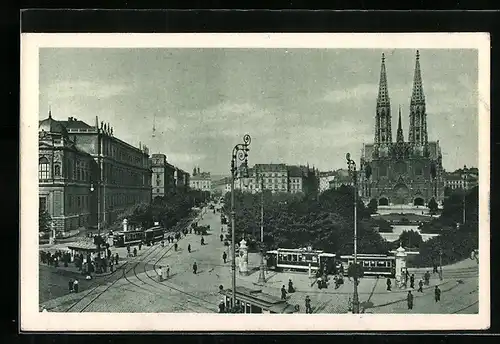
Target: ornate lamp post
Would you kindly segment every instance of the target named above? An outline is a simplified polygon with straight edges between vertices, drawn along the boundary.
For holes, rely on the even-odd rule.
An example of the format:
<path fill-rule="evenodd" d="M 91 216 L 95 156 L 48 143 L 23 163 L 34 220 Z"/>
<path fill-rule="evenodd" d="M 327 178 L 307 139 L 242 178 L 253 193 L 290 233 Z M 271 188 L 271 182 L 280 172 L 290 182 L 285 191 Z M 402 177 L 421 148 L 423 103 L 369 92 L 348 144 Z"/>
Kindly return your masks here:
<path fill-rule="evenodd" d="M 100 198 L 99 191 L 99 187 L 97 184 L 97 222 L 98 236 L 100 236 Z M 94 185 L 92 182 L 90 186 L 90 191 L 93 192 L 95 191 Z"/>
<path fill-rule="evenodd" d="M 247 133 L 243 138 L 243 143 L 236 144 L 232 150 L 231 165 L 231 177 L 232 175 L 231 184 L 231 224 L 232 236 L 231 240 L 232 256 L 231 271 L 232 269 L 232 306 L 234 307 L 236 304 L 236 269 L 235 238 L 235 218 L 234 195 L 235 178 L 237 177 L 239 172 L 237 164 L 238 160 L 243 162 L 242 166 L 245 166 L 245 170 L 244 172 L 248 173 L 247 165 L 248 161 L 247 159 L 248 155 L 249 148 L 248 148 L 251 142 L 251 137 Z"/>
<path fill-rule="evenodd" d="M 264 180 L 262 175 L 260 176 L 261 188 L 261 229 L 260 227 L 261 233 L 261 247 L 260 249 L 261 253 L 260 272 L 258 282 L 263 283 L 267 282 L 266 281 L 265 274 L 264 253 L 264 199 Z"/>
<path fill-rule="evenodd" d="M 467 179 L 467 174 L 463 173 L 462 176 L 464 182 L 463 185 L 464 192 L 463 193 L 463 220 L 462 224 L 465 225 L 466 219 L 466 201 Z"/>
<path fill-rule="evenodd" d="M 359 311 L 358 283 L 358 278 L 357 255 L 357 174 L 356 165 L 355 161 L 350 158 L 350 153 L 346 153 L 346 157 L 348 168 L 349 173 L 353 180 L 354 197 L 354 201 L 353 205 L 354 209 L 354 264 L 355 268 L 353 298 L 352 305 L 353 313 L 357 314 Z"/>

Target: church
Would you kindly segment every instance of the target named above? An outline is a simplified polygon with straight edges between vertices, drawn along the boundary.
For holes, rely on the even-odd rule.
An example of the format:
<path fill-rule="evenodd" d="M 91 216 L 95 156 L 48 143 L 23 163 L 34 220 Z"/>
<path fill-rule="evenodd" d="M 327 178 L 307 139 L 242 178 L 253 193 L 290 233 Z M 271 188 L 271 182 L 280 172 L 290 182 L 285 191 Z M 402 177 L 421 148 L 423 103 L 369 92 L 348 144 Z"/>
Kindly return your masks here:
<path fill-rule="evenodd" d="M 392 121 L 391 110 L 384 53 L 382 57 L 378 96 L 376 104 L 374 143 L 364 144 L 361 154 L 358 192 L 365 204 L 376 199 L 378 206 L 397 205 L 407 205 L 426 206 L 432 198 L 440 205 L 444 198 L 444 176 L 442 164 L 442 155 L 439 141 L 428 141 L 426 105 L 421 74 L 419 51 L 416 56 L 413 85 L 410 102 L 408 139 L 406 140 L 402 129 L 401 106 L 398 112 L 398 124 L 395 143 L 393 139 L 391 125 Z"/>

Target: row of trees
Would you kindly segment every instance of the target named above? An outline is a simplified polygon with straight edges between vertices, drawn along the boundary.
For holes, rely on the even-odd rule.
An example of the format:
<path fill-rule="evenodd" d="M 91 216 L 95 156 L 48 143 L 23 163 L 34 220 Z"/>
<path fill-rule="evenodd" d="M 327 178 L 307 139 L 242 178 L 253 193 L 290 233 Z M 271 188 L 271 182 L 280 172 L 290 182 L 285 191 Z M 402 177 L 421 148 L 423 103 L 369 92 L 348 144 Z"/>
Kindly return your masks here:
<path fill-rule="evenodd" d="M 280 193 L 276 194 L 264 192 L 264 243 L 265 249 L 280 247 L 295 248 L 309 246 L 318 249 L 342 254 L 353 252 L 353 235 L 354 213 L 353 209 L 354 201 L 352 188 L 347 185 L 335 190 L 328 190 L 318 195 L 311 195 Z M 252 243 L 260 240 L 260 217 L 261 195 L 235 191 L 236 233 L 236 240 L 239 241 L 243 236 Z M 358 235 L 358 251 L 366 253 L 386 253 L 389 248 L 388 244 L 374 228 L 378 225 L 370 216 L 370 212 L 359 199 L 357 203 Z M 224 213 L 229 214 L 230 194 L 226 194 Z"/>

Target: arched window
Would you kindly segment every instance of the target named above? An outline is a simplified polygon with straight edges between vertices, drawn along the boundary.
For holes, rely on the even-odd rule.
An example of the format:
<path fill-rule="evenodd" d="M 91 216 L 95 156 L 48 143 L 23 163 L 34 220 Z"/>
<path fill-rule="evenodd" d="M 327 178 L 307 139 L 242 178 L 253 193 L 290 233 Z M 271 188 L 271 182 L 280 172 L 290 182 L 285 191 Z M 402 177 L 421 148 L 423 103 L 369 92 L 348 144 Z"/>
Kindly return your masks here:
<path fill-rule="evenodd" d="M 54 172 L 55 176 L 60 176 L 61 174 L 61 168 L 60 164 L 55 164 L 54 167 Z"/>
<path fill-rule="evenodd" d="M 39 159 L 39 179 L 49 179 L 50 177 L 50 169 L 49 160 L 45 157 L 43 157 Z"/>

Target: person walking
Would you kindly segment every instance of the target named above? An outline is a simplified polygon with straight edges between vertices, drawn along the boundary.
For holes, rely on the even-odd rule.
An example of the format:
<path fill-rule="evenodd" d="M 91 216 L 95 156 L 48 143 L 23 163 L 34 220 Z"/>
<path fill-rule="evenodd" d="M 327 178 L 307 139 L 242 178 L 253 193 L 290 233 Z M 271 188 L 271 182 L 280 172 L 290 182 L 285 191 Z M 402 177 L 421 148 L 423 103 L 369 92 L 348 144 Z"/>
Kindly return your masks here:
<path fill-rule="evenodd" d="M 142 242 L 143 241 L 139 242 L 138 247 L 140 251 L 142 247 Z"/>
<path fill-rule="evenodd" d="M 410 288 L 414 289 L 415 277 L 413 273 L 410 277 Z"/>
<path fill-rule="evenodd" d="M 187 248 L 189 253 L 191 253 L 191 246 L 189 243 Z"/>
<path fill-rule="evenodd" d="M 291 279 L 289 279 L 288 286 L 288 293 L 294 293 L 295 291 L 294 286 L 293 288 L 293 283 Z"/>
<path fill-rule="evenodd" d="M 197 272 L 197 266 L 196 262 L 194 262 L 193 267 L 193 273 L 196 274 Z"/>
<path fill-rule="evenodd" d="M 78 293 L 79 289 L 79 283 L 77 279 L 75 279 L 73 283 L 73 291 L 76 293 Z"/>
<path fill-rule="evenodd" d="M 440 289 L 436 284 L 435 289 L 435 302 L 439 302 L 440 301 L 441 291 Z"/>
<path fill-rule="evenodd" d="M 430 273 L 431 272 L 427 271 L 426 272 L 424 275 L 425 285 L 428 286 L 429 286 L 430 280 Z"/>
<path fill-rule="evenodd" d="M 201 245 L 203 246 L 205 243 L 203 235 L 201 238 Z"/>
<path fill-rule="evenodd" d="M 225 251 L 224 250 L 222 257 L 222 258 L 224 262 L 225 263 L 226 263 L 227 257 L 227 255 Z"/>
<path fill-rule="evenodd" d="M 307 295 L 305 299 L 306 314 L 312 314 L 311 301 L 310 297 Z"/>
<path fill-rule="evenodd" d="M 420 292 L 424 293 L 423 292 L 423 286 L 424 284 L 422 278 L 419 282 L 419 287 L 417 291 Z"/>
<path fill-rule="evenodd" d="M 118 253 L 116 253 L 115 256 L 115 265 L 118 265 L 119 257 Z"/>
<path fill-rule="evenodd" d="M 137 248 L 134 247 L 133 252 L 134 257 L 138 256 L 137 255 Z"/>
<path fill-rule="evenodd" d="M 110 259 L 109 264 L 111 274 L 112 273 L 114 268 L 113 259 Z"/>
<path fill-rule="evenodd" d="M 73 280 L 70 279 L 68 283 L 68 289 L 69 293 L 72 293 L 73 291 Z"/>
<path fill-rule="evenodd" d="M 407 301 L 407 305 L 409 310 L 412 310 L 413 308 L 413 295 L 410 290 L 409 292 L 408 290 Z"/>
<path fill-rule="evenodd" d="M 220 241 L 223 242 L 223 234 L 220 234 Z"/>
<path fill-rule="evenodd" d="M 170 267 L 168 264 L 165 270 L 166 270 L 166 279 L 168 279 L 170 274 Z"/>
<path fill-rule="evenodd" d="M 387 278 L 387 283 L 386 281 L 387 287 L 387 291 L 391 291 L 391 287 L 392 283 L 390 278 Z"/>
<path fill-rule="evenodd" d="M 286 300 L 286 296 L 287 292 L 286 293 L 285 285 L 283 285 L 281 289 L 281 298 L 282 300 Z"/>
<path fill-rule="evenodd" d="M 177 251 L 178 245 L 177 243 L 174 243 L 174 250 Z"/>
<path fill-rule="evenodd" d="M 159 270 L 158 275 L 159 281 L 162 282 L 163 280 L 163 271 L 162 266 L 159 266 Z"/>

